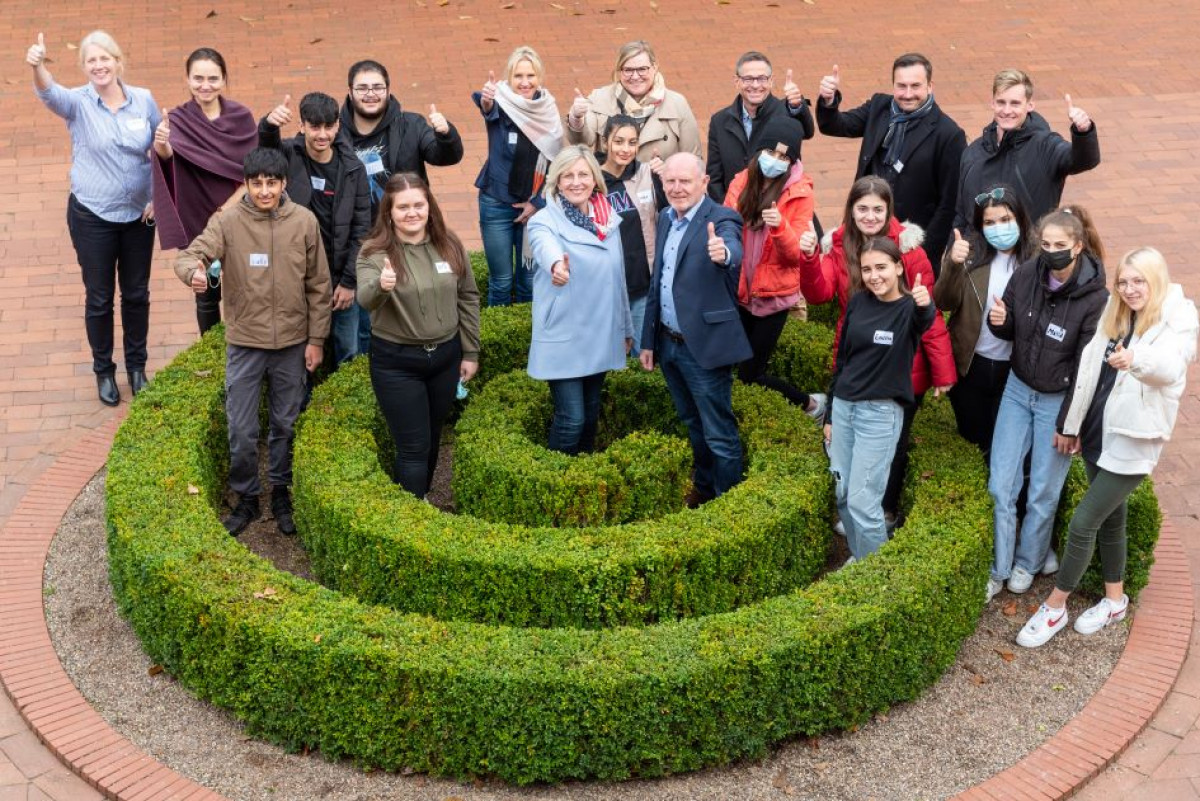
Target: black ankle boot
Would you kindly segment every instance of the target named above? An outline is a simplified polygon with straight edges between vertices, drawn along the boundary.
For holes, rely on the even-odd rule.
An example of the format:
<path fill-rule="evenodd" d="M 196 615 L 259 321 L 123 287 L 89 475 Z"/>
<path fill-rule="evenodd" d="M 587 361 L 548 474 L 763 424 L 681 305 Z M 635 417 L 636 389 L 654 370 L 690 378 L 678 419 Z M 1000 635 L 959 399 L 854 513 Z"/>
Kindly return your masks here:
<path fill-rule="evenodd" d="M 236 537 L 246 529 L 250 523 L 260 518 L 260 510 L 259 499 L 257 495 L 242 495 L 232 513 L 222 521 L 225 528 L 231 535 Z"/>
<path fill-rule="evenodd" d="M 272 488 L 272 498 L 271 502 L 272 514 L 281 533 L 287 535 L 292 535 L 296 533 L 296 529 L 293 517 L 293 509 L 289 491 L 286 486 L 277 486 Z"/>
<path fill-rule="evenodd" d="M 96 375 L 99 400 L 104 404 L 111 407 L 117 406 L 120 401 L 120 396 L 115 379 L 113 374 L 106 373 Z"/>
<path fill-rule="evenodd" d="M 144 370 L 139 369 L 137 370 L 129 370 L 127 374 L 130 387 L 132 394 L 135 398 L 148 382 L 146 375 Z"/>

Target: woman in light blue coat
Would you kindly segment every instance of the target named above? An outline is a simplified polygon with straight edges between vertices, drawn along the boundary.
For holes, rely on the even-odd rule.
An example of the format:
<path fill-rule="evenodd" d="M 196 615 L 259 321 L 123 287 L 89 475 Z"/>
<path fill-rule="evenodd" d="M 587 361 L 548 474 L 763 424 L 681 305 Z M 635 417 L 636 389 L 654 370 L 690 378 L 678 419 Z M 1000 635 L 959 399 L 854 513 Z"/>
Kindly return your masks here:
<path fill-rule="evenodd" d="M 564 148 L 551 163 L 546 180 L 546 207 L 532 216 L 527 229 L 533 260 L 533 332 L 528 364 L 529 376 L 549 382 L 554 408 L 547 446 L 570 455 L 593 450 L 599 412 L 601 391 L 607 370 L 623 369 L 634 334 L 625 283 L 623 254 L 619 231 L 620 219 L 608 202 L 602 172 L 590 150 L 580 145 Z"/>

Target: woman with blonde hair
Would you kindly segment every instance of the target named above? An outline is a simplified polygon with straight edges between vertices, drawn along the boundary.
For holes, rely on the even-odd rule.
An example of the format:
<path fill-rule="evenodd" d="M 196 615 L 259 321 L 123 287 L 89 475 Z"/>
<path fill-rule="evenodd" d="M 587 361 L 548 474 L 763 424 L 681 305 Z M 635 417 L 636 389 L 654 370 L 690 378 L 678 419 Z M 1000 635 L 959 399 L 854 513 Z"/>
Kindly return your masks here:
<path fill-rule="evenodd" d="M 481 90 L 472 94 L 472 100 L 479 108 L 487 127 L 488 156 L 475 182 L 479 192 L 480 229 L 489 270 L 488 306 L 500 306 L 531 301 L 532 293 L 528 254 L 524 252 L 525 224 L 543 203 L 541 196 L 549 163 L 564 145 L 561 118 L 554 97 L 543 87 L 544 71 L 541 59 L 532 48 L 523 45 L 512 52 L 505 67 L 503 80 L 497 81 L 492 71 Z"/>
<path fill-rule="evenodd" d="M 1017 636 L 1018 645 L 1039 647 L 1066 626 L 1066 603 L 1099 547 L 1105 590 L 1104 597 L 1075 620 L 1075 631 L 1089 636 L 1125 617 L 1129 600 L 1122 590 L 1126 556 L 1126 509 L 1128 497 L 1155 466 L 1165 442 L 1171 437 L 1186 382 L 1187 365 L 1195 359 L 1198 325 L 1196 305 L 1184 295 L 1181 285 L 1170 283 L 1166 261 L 1154 248 L 1144 247 L 1128 252 L 1121 260 L 1114 286 L 1096 332 L 1082 353 L 1062 430 L 1073 451 L 1083 455 L 1090 486 L 1071 518 L 1066 549 L 1052 593 Z"/>
<path fill-rule="evenodd" d="M 667 88 L 652 48 L 647 41 L 637 40 L 623 45 L 618 52 L 612 83 L 595 89 L 586 98 L 576 87 L 574 99 L 567 118 L 567 141 L 572 144 L 583 144 L 603 153 L 606 144 L 602 139 L 608 118 L 620 114 L 632 117 L 640 125 L 638 161 L 648 162 L 657 156 L 664 160 L 678 152 L 689 152 L 701 156 L 701 140 L 698 125 L 688 102 L 681 94 Z"/>
<path fill-rule="evenodd" d="M 120 401 L 113 359 L 114 297 L 120 285 L 125 364 L 132 393 L 136 395 L 147 381 L 145 373 L 149 316 L 149 280 L 154 241 L 150 149 L 154 133 L 162 118 L 150 91 L 123 82 L 124 55 L 114 39 L 102 30 L 85 35 L 78 47 L 79 65 L 90 82 L 70 90 L 57 84 L 47 68 L 47 51 L 42 33 L 27 52 L 26 61 L 32 67 L 36 94 L 49 110 L 66 120 L 73 147 L 70 194 L 67 206 L 67 225 L 80 264 L 85 290 L 85 323 L 101 403 L 115 407 Z"/>

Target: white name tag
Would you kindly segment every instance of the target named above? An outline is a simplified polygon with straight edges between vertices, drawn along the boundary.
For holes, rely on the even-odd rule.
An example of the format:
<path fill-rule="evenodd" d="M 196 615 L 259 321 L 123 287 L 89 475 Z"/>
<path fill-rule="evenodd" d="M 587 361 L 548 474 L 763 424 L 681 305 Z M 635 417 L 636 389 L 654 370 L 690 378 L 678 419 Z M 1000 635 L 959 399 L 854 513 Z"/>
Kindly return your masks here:
<path fill-rule="evenodd" d="M 509 145 L 516 145 L 518 142 L 518 132 L 509 132 L 507 141 Z"/>
<path fill-rule="evenodd" d="M 1046 336 L 1056 341 L 1061 342 L 1065 339 L 1066 333 L 1065 329 L 1055 324 L 1051 323 L 1046 330 Z"/>
<path fill-rule="evenodd" d="M 269 261 L 268 254 L 264 253 L 250 253 L 249 263 L 250 267 L 265 268 L 269 266 Z"/>
<path fill-rule="evenodd" d="M 653 194 L 651 190 L 643 190 L 638 192 L 638 197 L 637 202 L 642 205 L 647 205 L 653 202 Z"/>
<path fill-rule="evenodd" d="M 372 176 L 384 172 L 385 168 L 381 159 L 365 162 L 365 168 L 368 176 Z"/>
<path fill-rule="evenodd" d="M 326 179 L 318 176 L 311 176 L 311 182 L 313 190 L 321 192 L 325 191 Z"/>
<path fill-rule="evenodd" d="M 893 332 L 884 330 L 877 330 L 874 334 L 874 343 L 876 344 L 892 346 L 893 342 Z"/>
<path fill-rule="evenodd" d="M 137 132 L 144 130 L 147 126 L 147 122 L 144 118 L 138 117 L 133 117 L 125 119 L 125 124 L 128 130 Z"/>
<path fill-rule="evenodd" d="M 452 268 L 446 261 L 437 261 L 433 263 L 438 274 L 447 274 L 452 273 Z"/>
<path fill-rule="evenodd" d="M 893 167 L 896 173 L 898 174 L 902 172 L 905 166 L 903 162 L 898 160 L 894 163 Z"/>

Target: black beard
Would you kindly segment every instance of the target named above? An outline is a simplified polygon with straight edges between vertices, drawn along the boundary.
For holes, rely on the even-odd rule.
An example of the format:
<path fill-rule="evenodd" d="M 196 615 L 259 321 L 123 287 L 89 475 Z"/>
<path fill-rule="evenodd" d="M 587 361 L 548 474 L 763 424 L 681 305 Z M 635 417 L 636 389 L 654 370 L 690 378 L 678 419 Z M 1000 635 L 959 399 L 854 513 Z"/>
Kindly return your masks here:
<path fill-rule="evenodd" d="M 358 101 L 352 101 L 353 109 L 356 115 L 367 120 L 379 120 L 384 114 L 388 107 L 388 103 L 385 99 L 378 112 L 370 113 L 363 108 Z"/>

